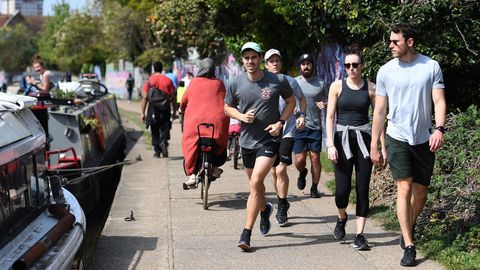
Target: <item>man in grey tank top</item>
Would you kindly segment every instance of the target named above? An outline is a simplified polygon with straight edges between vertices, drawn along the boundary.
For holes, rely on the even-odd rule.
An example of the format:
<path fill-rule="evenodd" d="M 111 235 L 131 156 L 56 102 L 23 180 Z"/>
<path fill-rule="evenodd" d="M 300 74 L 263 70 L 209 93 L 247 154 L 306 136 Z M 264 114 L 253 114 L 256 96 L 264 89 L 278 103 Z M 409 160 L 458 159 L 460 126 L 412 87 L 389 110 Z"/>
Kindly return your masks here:
<path fill-rule="evenodd" d="M 403 266 L 415 266 L 416 250 L 414 244 L 414 230 L 416 221 L 425 204 L 428 188 L 433 171 L 435 157 L 434 153 L 442 147 L 444 141 L 443 137 L 446 118 L 446 104 L 444 92 L 443 76 L 438 62 L 416 52 L 414 46 L 417 40 L 417 32 L 410 24 L 394 24 L 391 30 L 389 47 L 394 58 L 381 67 L 377 75 L 377 87 L 372 128 L 371 159 L 376 166 L 380 166 L 384 159 L 379 148 L 379 140 L 384 127 L 385 116 L 388 120 L 387 135 L 386 141 L 388 160 L 392 174 L 397 184 L 397 215 L 402 232 L 400 244 L 405 250 L 403 257 L 399 263 Z M 432 108 L 435 113 L 435 128 L 431 124 Z"/>
<path fill-rule="evenodd" d="M 328 88 L 325 82 L 315 75 L 314 60 L 313 56 L 309 54 L 302 54 L 299 60 L 301 75 L 295 78 L 300 86 L 305 97 L 307 105 L 306 112 L 305 128 L 303 130 L 296 132 L 293 151 L 295 154 L 295 167 L 299 172 L 299 176 L 297 180 L 297 185 L 298 189 L 303 190 L 306 185 L 306 177 L 308 173 L 306 166 L 306 162 L 308 151 L 310 154 L 312 183 L 310 197 L 319 199 L 320 195 L 317 188 L 321 174 L 320 153 L 322 145 L 322 110 L 327 106 Z"/>
<path fill-rule="evenodd" d="M 241 121 L 241 132 L 240 143 L 244 165 L 250 184 L 250 192 L 247 203 L 247 213 L 245 226 L 237 246 L 247 252 L 250 248 L 250 241 L 252 229 L 258 214 L 260 211 L 260 232 L 264 235 L 268 234 L 271 226 L 269 218 L 273 211 L 272 203 L 266 203 L 264 179 L 274 164 L 278 162 L 278 153 L 283 127 L 286 121 L 292 113 L 295 107 L 295 97 L 286 77 L 281 74 L 276 74 L 260 69 L 261 51 L 259 44 L 252 42 L 248 42 L 242 46 L 241 55 L 246 72 L 233 79 L 228 87 L 225 99 L 225 112 L 227 116 Z M 286 104 L 282 112 L 279 111 L 279 101 L 280 97 L 284 99 Z"/>

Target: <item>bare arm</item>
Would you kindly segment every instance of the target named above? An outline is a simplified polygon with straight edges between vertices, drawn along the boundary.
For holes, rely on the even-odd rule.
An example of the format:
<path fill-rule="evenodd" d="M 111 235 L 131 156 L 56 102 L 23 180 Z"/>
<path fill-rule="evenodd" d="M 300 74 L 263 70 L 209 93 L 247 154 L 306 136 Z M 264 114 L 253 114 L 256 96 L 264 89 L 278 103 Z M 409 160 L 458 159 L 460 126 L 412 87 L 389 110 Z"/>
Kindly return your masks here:
<path fill-rule="evenodd" d="M 380 96 L 376 95 L 375 100 L 375 105 L 373 115 L 372 132 L 371 147 L 371 151 L 370 155 L 373 163 L 377 166 L 383 166 L 385 162 L 383 155 L 379 148 L 379 144 L 381 137 L 384 132 L 384 122 L 386 117 L 387 107 L 387 103 L 388 101 L 386 96 Z"/>
<path fill-rule="evenodd" d="M 435 123 L 436 127 L 441 126 L 445 127 L 446 119 L 446 102 L 445 98 L 444 89 L 433 89 L 432 94 L 432 98 L 434 106 L 435 116 Z M 438 150 L 442 147 L 444 142 L 443 133 L 436 129 L 435 129 L 429 140 L 430 149 L 433 153 Z"/>
<path fill-rule="evenodd" d="M 305 126 L 305 121 L 306 103 L 306 99 L 302 92 L 299 100 L 300 104 L 299 105 L 301 114 L 299 116 L 296 120 L 296 128 L 299 130 L 303 130 Z"/>
<path fill-rule="evenodd" d="M 382 129 L 379 140 L 380 140 L 381 150 L 383 161 L 382 166 L 386 166 L 387 161 L 386 157 L 387 157 L 386 149 L 385 136 L 385 129 Z M 375 112 L 375 100 L 376 96 L 375 92 L 376 88 L 375 84 L 371 82 L 369 82 L 369 94 L 371 102 L 372 110 L 372 112 Z"/>
<path fill-rule="evenodd" d="M 295 97 L 296 96 L 292 95 L 286 99 L 285 100 L 286 104 L 283 110 L 279 120 L 281 120 L 286 121 L 294 111 L 296 103 Z M 282 134 L 283 128 L 283 124 L 279 121 L 276 122 L 276 123 L 268 125 L 265 129 L 266 130 L 273 136 L 278 136 Z"/>
<path fill-rule="evenodd" d="M 329 93 L 327 109 L 326 122 L 327 147 L 327 152 L 329 160 L 336 164 L 338 159 L 338 154 L 336 149 L 334 145 L 334 121 L 337 103 L 338 101 L 338 96 L 341 90 L 341 85 L 340 81 L 336 81 L 331 84 Z"/>
<path fill-rule="evenodd" d="M 145 121 L 145 111 L 148 99 L 147 96 L 147 94 L 143 95 L 141 102 L 141 119 L 144 123 Z"/>

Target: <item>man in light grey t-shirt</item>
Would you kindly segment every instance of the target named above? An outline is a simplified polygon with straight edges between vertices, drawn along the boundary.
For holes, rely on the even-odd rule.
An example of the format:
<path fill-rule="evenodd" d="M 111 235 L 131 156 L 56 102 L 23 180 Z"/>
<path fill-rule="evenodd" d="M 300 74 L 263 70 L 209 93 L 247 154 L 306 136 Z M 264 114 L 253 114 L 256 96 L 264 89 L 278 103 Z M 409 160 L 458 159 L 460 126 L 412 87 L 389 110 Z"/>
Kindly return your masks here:
<path fill-rule="evenodd" d="M 299 176 L 297 180 L 297 185 L 298 189 L 303 190 L 306 185 L 306 177 L 308 173 L 306 166 L 307 153 L 310 153 L 312 184 L 309 195 L 313 198 L 319 198 L 318 185 L 321 173 L 320 154 L 322 143 L 322 110 L 327 106 L 328 88 L 325 82 L 315 75 L 314 64 L 314 59 L 312 55 L 308 54 L 302 54 L 299 60 L 301 75 L 295 78 L 300 86 L 305 97 L 307 105 L 306 112 L 305 128 L 303 130 L 296 132 L 293 151 L 295 154 L 295 167 L 299 172 Z"/>
<path fill-rule="evenodd" d="M 379 140 L 384 127 L 385 116 L 388 120 L 387 135 L 386 141 L 388 160 L 392 174 L 397 184 L 397 215 L 402 233 L 400 244 L 405 250 L 403 257 L 399 263 L 403 266 L 415 266 L 416 250 L 414 244 L 414 230 L 416 221 L 425 204 L 435 159 L 434 153 L 442 147 L 444 141 L 443 137 L 446 118 L 446 105 L 442 72 L 438 63 L 426 56 L 416 53 L 414 46 L 417 40 L 417 32 L 411 25 L 401 23 L 393 25 L 390 37 L 389 47 L 394 58 L 380 68 L 377 77 L 375 106 L 372 129 L 371 151 L 370 155 L 373 162 L 376 166 L 381 166 L 385 157 L 381 155 Z M 435 114 L 435 128 L 432 128 L 431 118 L 434 109 Z"/>

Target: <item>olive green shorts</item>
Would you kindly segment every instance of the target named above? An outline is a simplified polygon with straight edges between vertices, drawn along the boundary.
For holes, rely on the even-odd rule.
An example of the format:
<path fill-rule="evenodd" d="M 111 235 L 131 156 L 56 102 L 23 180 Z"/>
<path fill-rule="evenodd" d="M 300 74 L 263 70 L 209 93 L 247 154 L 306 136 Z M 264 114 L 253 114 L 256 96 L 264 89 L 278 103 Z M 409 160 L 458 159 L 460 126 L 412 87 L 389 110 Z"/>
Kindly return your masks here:
<path fill-rule="evenodd" d="M 429 186 L 433 172 L 435 158 L 435 154 L 430 151 L 429 142 L 413 146 L 408 144 L 408 142 L 399 141 L 387 135 L 386 143 L 387 151 L 387 157 L 390 168 L 391 171 L 395 180 L 400 179 L 404 179 L 412 177 L 414 182 L 425 186 Z"/>

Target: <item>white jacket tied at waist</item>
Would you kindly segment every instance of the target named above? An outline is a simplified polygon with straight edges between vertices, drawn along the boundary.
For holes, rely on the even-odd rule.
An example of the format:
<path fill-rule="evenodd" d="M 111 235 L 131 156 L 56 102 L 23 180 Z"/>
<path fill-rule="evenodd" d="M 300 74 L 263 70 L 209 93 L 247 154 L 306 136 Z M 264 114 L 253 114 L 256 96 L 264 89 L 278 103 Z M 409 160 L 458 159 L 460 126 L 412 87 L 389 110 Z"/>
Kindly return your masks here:
<path fill-rule="evenodd" d="M 351 152 L 348 135 L 349 134 L 349 130 L 354 130 L 356 133 L 357 141 L 364 158 L 370 157 L 369 156 L 369 151 L 368 151 L 362 136 L 360 132 L 365 132 L 371 135 L 371 125 L 369 123 L 359 126 L 350 126 L 348 125 L 346 126 L 338 124 L 337 123 L 336 128 L 338 132 L 342 132 L 341 137 L 341 141 L 344 152 L 346 156 L 347 160 L 353 157 L 352 153 Z"/>

